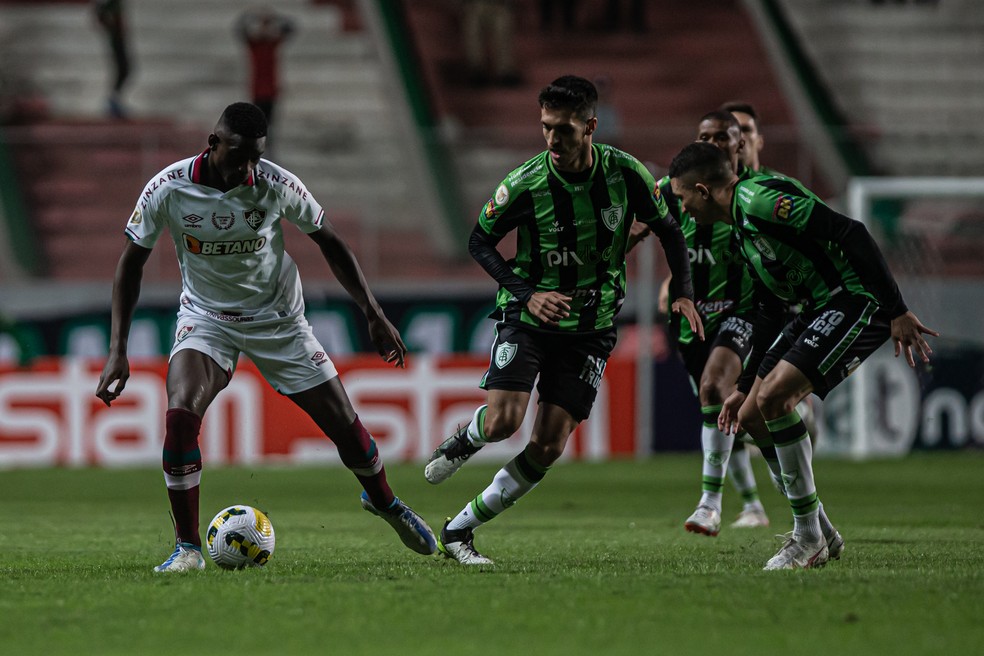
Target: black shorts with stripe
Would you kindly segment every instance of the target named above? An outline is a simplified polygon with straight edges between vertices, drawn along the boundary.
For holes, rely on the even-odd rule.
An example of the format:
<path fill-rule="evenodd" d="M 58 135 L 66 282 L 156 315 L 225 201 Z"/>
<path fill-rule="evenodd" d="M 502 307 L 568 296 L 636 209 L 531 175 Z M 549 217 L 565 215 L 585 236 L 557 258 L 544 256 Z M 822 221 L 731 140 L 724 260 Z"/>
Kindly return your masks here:
<path fill-rule="evenodd" d="M 481 383 L 481 389 L 530 392 L 538 375 L 539 379 L 536 385 L 540 403 L 549 403 L 561 407 L 579 422 L 587 418 L 594 403 L 608 359 L 616 343 L 617 333 L 614 327 L 602 331 L 587 333 L 573 333 L 553 332 L 531 329 L 504 322 L 497 322 L 490 365 Z"/>
<path fill-rule="evenodd" d="M 847 377 L 869 356 L 888 340 L 891 334 L 891 322 L 887 312 L 874 302 L 862 296 L 843 293 L 835 296 L 821 308 L 804 310 L 788 324 L 766 354 L 759 368 L 758 377 L 765 378 L 781 359 L 790 362 L 806 375 L 813 386 L 813 392 L 822 398 Z"/>
<path fill-rule="evenodd" d="M 744 316 L 737 316 L 733 315 L 724 320 L 713 335 L 706 335 L 704 342 L 695 337 L 689 344 L 681 344 L 679 348 L 685 367 L 695 384 L 699 385 L 706 364 L 711 352 L 718 347 L 723 347 L 736 353 L 743 364 L 752 350 L 752 323 Z"/>

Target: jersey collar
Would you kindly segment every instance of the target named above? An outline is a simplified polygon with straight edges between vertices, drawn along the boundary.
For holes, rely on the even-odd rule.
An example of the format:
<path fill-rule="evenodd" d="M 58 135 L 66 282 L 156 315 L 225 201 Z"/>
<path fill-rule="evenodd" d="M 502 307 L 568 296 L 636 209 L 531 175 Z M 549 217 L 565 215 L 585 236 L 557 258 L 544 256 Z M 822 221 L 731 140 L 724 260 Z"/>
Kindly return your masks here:
<path fill-rule="evenodd" d="M 593 161 L 588 174 L 584 181 L 577 181 L 573 182 L 554 166 L 551 158 L 549 150 L 544 152 L 545 159 L 548 169 L 552 175 L 560 180 L 563 185 L 571 185 L 586 184 L 592 180 L 599 169 L 599 163 L 600 159 L 599 155 L 600 151 L 597 144 L 592 144 L 592 155 Z"/>
<path fill-rule="evenodd" d="M 207 148 L 192 161 L 189 176 L 192 182 L 196 184 L 203 184 L 202 179 L 204 167 L 206 166 L 210 149 Z M 255 186 L 255 178 L 256 172 L 254 168 L 244 185 L 250 187 Z"/>

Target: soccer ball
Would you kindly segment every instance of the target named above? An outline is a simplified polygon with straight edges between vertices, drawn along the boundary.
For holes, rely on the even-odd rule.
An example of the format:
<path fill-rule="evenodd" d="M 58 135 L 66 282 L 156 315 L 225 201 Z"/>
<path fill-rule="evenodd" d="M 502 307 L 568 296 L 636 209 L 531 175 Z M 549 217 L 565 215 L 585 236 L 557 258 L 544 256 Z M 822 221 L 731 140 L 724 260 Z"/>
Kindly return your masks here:
<path fill-rule="evenodd" d="M 246 567 L 257 567 L 265 565 L 274 551 L 275 543 L 275 533 L 271 522 L 262 511 L 247 505 L 234 505 L 220 511 L 211 521 L 206 537 L 206 546 L 211 559 L 219 566 L 225 569 L 240 569 Z"/>

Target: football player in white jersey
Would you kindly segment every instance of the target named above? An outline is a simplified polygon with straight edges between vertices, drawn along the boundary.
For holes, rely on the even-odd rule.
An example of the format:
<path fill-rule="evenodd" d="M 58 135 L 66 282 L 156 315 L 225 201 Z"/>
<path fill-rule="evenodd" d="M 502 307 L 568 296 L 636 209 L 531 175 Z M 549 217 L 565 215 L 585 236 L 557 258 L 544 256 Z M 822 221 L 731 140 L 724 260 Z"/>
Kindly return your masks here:
<path fill-rule="evenodd" d="M 127 242 L 114 276 L 110 350 L 95 394 L 108 406 L 122 394 L 129 375 L 127 340 L 140 289 L 142 270 L 159 236 L 167 229 L 174 241 L 183 279 L 176 335 L 168 364 L 163 469 L 176 531 L 176 549 L 155 571 L 169 572 L 204 569 L 199 526 L 199 489 L 202 461 L 198 438 L 203 413 L 232 377 L 240 353 L 248 355 L 271 385 L 304 410 L 337 446 L 340 458 L 363 485 L 362 507 L 390 522 L 406 546 L 420 554 L 433 554 L 437 544 L 428 524 L 391 492 L 375 443 L 354 410 L 331 361 L 306 320 L 298 270 L 283 247 L 282 220 L 292 222 L 318 245 L 333 273 L 366 316 L 372 342 L 384 360 L 403 368 L 407 348 L 370 291 L 354 254 L 325 218 L 323 210 L 294 174 L 262 158 L 268 125 L 262 110 L 249 103 L 234 103 L 226 108 L 208 139 L 208 148 L 200 154 L 167 167 L 147 184 L 126 226 Z"/>

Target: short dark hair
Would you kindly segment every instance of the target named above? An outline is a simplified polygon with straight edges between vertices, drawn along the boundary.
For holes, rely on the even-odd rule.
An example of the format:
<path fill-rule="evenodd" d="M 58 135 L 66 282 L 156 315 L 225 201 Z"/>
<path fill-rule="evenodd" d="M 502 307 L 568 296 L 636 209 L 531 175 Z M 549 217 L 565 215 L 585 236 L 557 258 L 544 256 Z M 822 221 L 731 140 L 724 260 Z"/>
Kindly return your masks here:
<path fill-rule="evenodd" d="M 758 123 L 758 116 L 756 111 L 752 105 L 746 102 L 740 101 L 730 101 L 722 104 L 720 109 L 729 112 L 739 112 L 747 114 Z"/>
<path fill-rule="evenodd" d="M 736 117 L 732 114 L 730 110 L 719 109 L 709 112 L 700 118 L 699 123 L 710 120 L 725 122 L 730 126 L 737 128 L 740 131 L 741 126 Z"/>
<path fill-rule="evenodd" d="M 538 99 L 541 108 L 556 109 L 566 109 L 572 111 L 580 118 L 586 121 L 595 117 L 598 98 L 598 93 L 594 83 L 584 78 L 572 75 L 566 75 L 556 79 L 541 90 Z"/>
<path fill-rule="evenodd" d="M 237 102 L 227 106 L 219 120 L 229 131 L 242 137 L 250 139 L 257 139 L 267 136 L 268 124 L 265 114 L 258 106 L 247 102 Z"/>
<path fill-rule="evenodd" d="M 671 162 L 668 173 L 670 178 L 679 178 L 691 172 L 696 172 L 700 182 L 711 185 L 715 185 L 728 182 L 734 175 L 729 156 L 722 150 L 709 142 L 694 142 L 683 148 Z"/>

